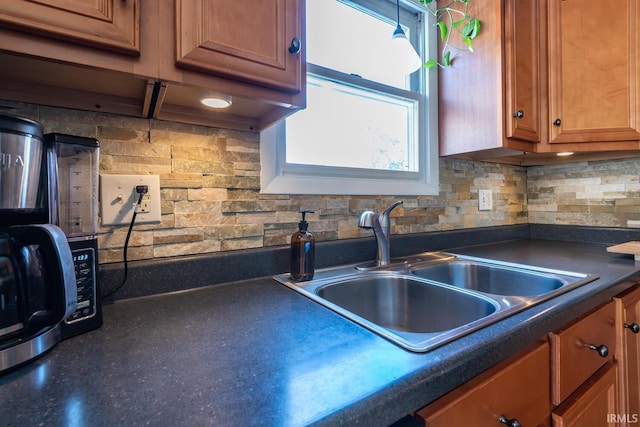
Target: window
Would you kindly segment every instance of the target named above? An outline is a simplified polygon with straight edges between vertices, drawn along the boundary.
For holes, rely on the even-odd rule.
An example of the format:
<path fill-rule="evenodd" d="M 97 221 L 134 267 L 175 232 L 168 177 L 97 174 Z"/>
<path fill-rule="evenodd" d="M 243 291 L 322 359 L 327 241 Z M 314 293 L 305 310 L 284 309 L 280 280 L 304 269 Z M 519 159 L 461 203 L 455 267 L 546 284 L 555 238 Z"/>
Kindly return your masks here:
<path fill-rule="evenodd" d="M 407 76 L 394 67 L 393 53 L 389 45 L 396 23 L 396 2 L 373 0 L 307 0 L 307 108 L 264 131 L 261 136 L 261 185 L 263 193 L 287 194 L 438 195 L 436 70 L 423 68 Z M 400 21 L 405 33 L 422 57 L 435 56 L 435 35 L 425 33 L 434 26 L 425 19 L 432 17 L 415 2 L 401 7 Z"/>

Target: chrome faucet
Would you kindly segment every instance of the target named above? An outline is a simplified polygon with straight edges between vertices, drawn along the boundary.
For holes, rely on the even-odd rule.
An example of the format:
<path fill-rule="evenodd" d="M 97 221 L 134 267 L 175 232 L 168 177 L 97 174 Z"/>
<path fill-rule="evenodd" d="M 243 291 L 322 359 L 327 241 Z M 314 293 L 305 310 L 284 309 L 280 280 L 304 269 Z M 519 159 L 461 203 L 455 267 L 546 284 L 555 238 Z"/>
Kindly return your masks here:
<path fill-rule="evenodd" d="M 400 200 L 395 202 L 388 207 L 381 213 L 370 211 L 366 211 L 361 214 L 358 223 L 358 227 L 365 229 L 373 229 L 377 245 L 376 266 L 382 266 L 390 264 L 390 225 L 389 216 L 391 211 L 396 207 L 404 203 Z"/>

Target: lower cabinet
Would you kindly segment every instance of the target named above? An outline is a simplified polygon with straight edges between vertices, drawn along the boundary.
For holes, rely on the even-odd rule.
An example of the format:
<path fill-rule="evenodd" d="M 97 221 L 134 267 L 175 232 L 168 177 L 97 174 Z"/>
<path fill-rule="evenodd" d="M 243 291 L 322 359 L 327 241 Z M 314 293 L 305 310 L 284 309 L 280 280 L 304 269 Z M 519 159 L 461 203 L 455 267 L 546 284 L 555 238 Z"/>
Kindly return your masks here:
<path fill-rule="evenodd" d="M 551 409 L 549 390 L 549 347 L 547 342 L 541 342 L 530 348 L 524 350 L 492 368 L 417 412 L 416 417 L 427 427 L 449 427 L 453 426 L 480 427 L 507 425 L 536 426 L 547 426 Z"/>
<path fill-rule="evenodd" d="M 637 278 L 633 287 L 614 298 L 618 321 L 617 329 L 618 335 L 618 347 L 616 351 L 616 357 L 619 367 L 619 386 L 620 408 L 618 419 L 621 426 L 640 426 L 640 293 L 640 278 Z"/>
<path fill-rule="evenodd" d="M 557 427 L 589 427 L 618 426 L 619 404 L 618 397 L 617 364 L 610 360 L 590 378 L 574 393 L 552 412 L 552 426 Z"/>
<path fill-rule="evenodd" d="M 579 319 L 549 334 L 551 354 L 551 398 L 554 405 L 561 404 L 598 370 L 602 366 L 608 361 L 612 360 L 616 349 L 615 306 L 612 301 L 590 312 Z"/>
<path fill-rule="evenodd" d="M 638 379 L 638 348 L 637 340 L 630 347 L 625 368 L 621 369 L 618 343 L 620 319 L 615 301 L 609 301 L 567 325 L 549 334 L 545 339 L 505 360 L 416 412 L 415 417 L 422 425 L 430 427 L 471 426 L 486 427 L 506 425 L 512 427 L 529 426 L 580 427 L 623 426 L 626 418 L 621 412 L 621 398 L 626 394 L 626 399 L 637 401 Z M 634 316 L 640 309 L 640 288 L 633 298 Z M 635 377 L 629 380 L 621 380 L 620 371 Z M 626 408 L 633 408 L 633 403 L 628 403 Z"/>

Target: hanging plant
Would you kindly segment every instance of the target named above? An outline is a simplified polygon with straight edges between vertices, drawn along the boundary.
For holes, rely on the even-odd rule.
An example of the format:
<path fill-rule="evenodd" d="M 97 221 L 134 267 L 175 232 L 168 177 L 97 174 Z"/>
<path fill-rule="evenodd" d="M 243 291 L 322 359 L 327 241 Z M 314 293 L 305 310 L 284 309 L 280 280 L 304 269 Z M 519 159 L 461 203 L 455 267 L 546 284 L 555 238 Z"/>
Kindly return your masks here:
<path fill-rule="evenodd" d="M 436 0 L 419 0 L 437 20 L 435 24 L 438 28 L 441 41 L 442 50 L 440 56 L 442 60 L 430 59 L 425 63 L 425 67 L 430 68 L 437 66 L 444 68 L 452 65 L 454 58 L 451 57 L 452 50 L 473 52 L 473 45 L 472 41 L 479 35 L 481 29 L 480 20 L 468 13 L 469 5 L 472 0 L 447 0 L 445 5 L 438 7 Z M 452 35 L 457 35 L 454 40 L 461 40 L 461 45 L 452 44 Z"/>

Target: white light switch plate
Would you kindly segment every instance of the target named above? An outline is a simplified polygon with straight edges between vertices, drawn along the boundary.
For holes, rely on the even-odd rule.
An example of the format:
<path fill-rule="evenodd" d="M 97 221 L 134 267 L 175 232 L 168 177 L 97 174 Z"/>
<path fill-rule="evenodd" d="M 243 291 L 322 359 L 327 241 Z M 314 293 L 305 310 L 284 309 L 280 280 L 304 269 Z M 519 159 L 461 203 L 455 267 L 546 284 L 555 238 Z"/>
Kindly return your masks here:
<path fill-rule="evenodd" d="M 492 210 L 492 193 L 490 189 L 479 189 L 478 191 L 479 211 L 488 211 Z"/>
<path fill-rule="evenodd" d="M 143 200 L 143 212 L 139 207 L 136 216 L 135 224 L 161 223 L 160 183 L 159 175 L 122 175 L 100 174 L 100 198 L 101 222 L 102 226 L 115 225 L 129 225 L 131 221 L 139 196 L 135 189 L 137 185 L 148 185 L 148 191 Z"/>

